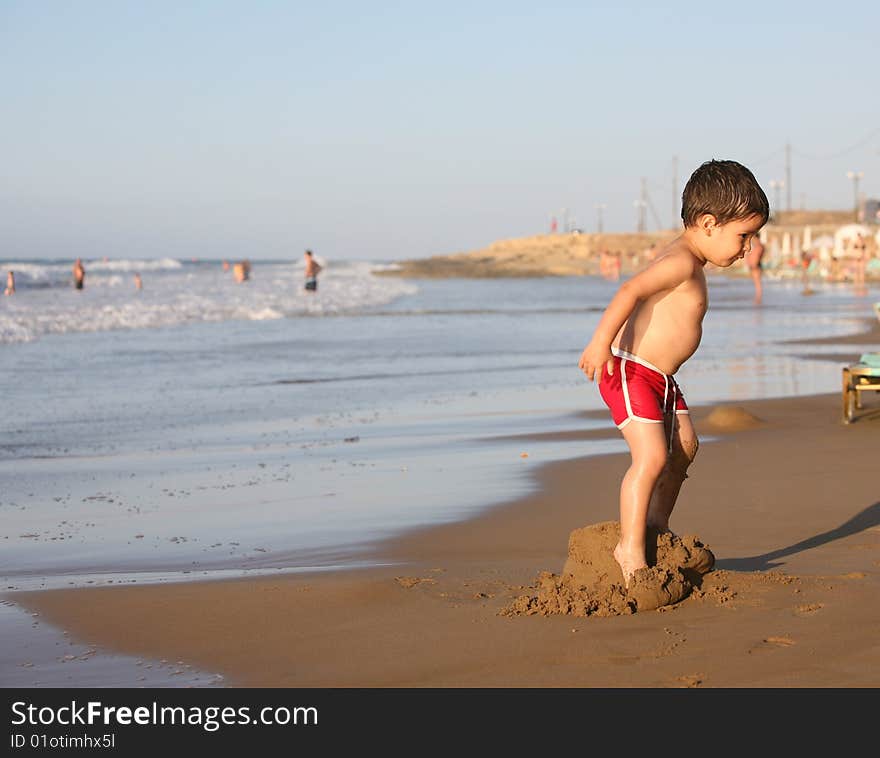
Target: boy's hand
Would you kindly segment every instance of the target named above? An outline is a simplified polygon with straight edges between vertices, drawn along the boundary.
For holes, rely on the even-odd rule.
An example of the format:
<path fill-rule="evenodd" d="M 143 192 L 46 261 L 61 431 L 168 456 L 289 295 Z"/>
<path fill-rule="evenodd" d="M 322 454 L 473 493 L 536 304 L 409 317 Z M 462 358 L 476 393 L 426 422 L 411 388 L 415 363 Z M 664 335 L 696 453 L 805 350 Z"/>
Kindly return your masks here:
<path fill-rule="evenodd" d="M 584 350 L 579 361 L 578 365 L 590 381 L 601 379 L 601 375 L 596 375 L 599 370 L 605 369 L 609 375 L 613 375 L 614 369 L 613 356 L 607 346 L 596 346 L 590 343 Z"/>

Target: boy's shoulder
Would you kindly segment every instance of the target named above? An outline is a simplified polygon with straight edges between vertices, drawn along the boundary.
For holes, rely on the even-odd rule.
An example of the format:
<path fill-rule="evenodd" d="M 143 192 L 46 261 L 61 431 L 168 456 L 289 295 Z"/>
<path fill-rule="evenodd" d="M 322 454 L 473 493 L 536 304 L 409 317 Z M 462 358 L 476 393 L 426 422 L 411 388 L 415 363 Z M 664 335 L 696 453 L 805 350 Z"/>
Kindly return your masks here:
<path fill-rule="evenodd" d="M 662 267 L 668 269 L 674 269 L 684 277 L 688 277 L 703 269 L 703 262 L 698 259 L 687 244 L 680 237 L 671 241 L 660 250 L 650 267 Z"/>
<path fill-rule="evenodd" d="M 683 235 L 679 235 L 662 246 L 657 253 L 657 259 L 666 256 L 674 254 L 685 255 L 693 258 L 694 256 L 690 248 L 686 242 Z"/>

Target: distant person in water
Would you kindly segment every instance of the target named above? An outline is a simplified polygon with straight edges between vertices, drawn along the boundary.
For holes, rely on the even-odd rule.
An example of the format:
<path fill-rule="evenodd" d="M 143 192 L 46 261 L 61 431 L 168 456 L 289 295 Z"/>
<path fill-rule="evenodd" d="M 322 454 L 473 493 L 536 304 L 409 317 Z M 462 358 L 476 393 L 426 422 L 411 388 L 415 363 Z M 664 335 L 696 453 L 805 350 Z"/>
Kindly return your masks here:
<path fill-rule="evenodd" d="M 754 285 L 754 303 L 759 306 L 762 301 L 762 275 L 763 265 L 762 261 L 765 251 L 765 247 L 759 237 L 754 237 L 749 251 L 745 257 L 745 262 Z"/>
<path fill-rule="evenodd" d="M 317 277 L 322 268 L 314 258 L 311 250 L 306 250 L 304 254 L 305 268 L 305 280 L 304 287 L 306 291 L 313 292 L 317 292 Z"/>
<path fill-rule="evenodd" d="M 853 283 L 857 289 L 864 288 L 866 276 L 867 264 L 869 256 L 866 242 L 862 234 L 858 233 L 856 238 L 851 244 L 854 262 L 853 271 Z"/>
<path fill-rule="evenodd" d="M 229 270 L 229 262 L 225 260 L 224 259 L 222 263 L 223 271 L 226 272 Z"/>
<path fill-rule="evenodd" d="M 609 275 L 611 280 L 616 281 L 620 279 L 622 263 L 622 251 L 618 250 L 612 254 Z"/>
<path fill-rule="evenodd" d="M 73 266 L 74 285 L 77 290 L 82 290 L 84 287 L 85 270 L 81 258 L 77 258 Z"/>
<path fill-rule="evenodd" d="M 15 293 L 15 283 L 14 272 L 9 269 L 7 277 L 7 283 L 6 288 L 4 294 L 8 296 Z"/>
<path fill-rule="evenodd" d="M 251 266 L 248 260 L 235 263 L 233 270 L 234 276 L 237 282 L 243 282 L 249 279 L 250 270 Z"/>
<path fill-rule="evenodd" d="M 809 283 L 809 271 L 813 258 L 812 254 L 807 248 L 803 248 L 801 252 L 801 258 L 800 263 L 802 271 L 802 277 L 803 289 L 801 294 L 806 295 L 811 295 L 815 292 L 811 287 Z"/>
<path fill-rule="evenodd" d="M 134 281 L 135 289 L 139 291 L 142 289 L 142 281 L 140 273 L 134 273 Z"/>

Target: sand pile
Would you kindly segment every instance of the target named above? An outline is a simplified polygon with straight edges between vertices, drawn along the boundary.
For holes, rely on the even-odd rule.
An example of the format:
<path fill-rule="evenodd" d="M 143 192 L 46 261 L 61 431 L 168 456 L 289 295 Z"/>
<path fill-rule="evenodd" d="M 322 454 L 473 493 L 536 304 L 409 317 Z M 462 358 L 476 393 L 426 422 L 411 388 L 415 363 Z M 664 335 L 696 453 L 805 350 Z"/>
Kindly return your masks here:
<path fill-rule="evenodd" d="M 754 428 L 763 425 L 763 421 L 743 408 L 736 406 L 716 406 L 706 418 L 706 422 L 712 427 L 720 431 L 737 431 Z"/>
<path fill-rule="evenodd" d="M 629 588 L 625 588 L 622 572 L 611 554 L 619 538 L 619 525 L 615 520 L 587 526 L 573 531 L 569 537 L 568 556 L 561 575 L 543 572 L 532 586 L 533 592 L 519 597 L 503 611 L 503 615 L 567 614 L 577 616 L 612 616 L 652 610 L 681 601 L 701 584 L 702 576 L 712 570 L 715 560 L 710 550 L 694 536 L 680 537 L 671 533 L 648 532 L 646 553 L 648 568 L 637 570 L 631 580 Z"/>

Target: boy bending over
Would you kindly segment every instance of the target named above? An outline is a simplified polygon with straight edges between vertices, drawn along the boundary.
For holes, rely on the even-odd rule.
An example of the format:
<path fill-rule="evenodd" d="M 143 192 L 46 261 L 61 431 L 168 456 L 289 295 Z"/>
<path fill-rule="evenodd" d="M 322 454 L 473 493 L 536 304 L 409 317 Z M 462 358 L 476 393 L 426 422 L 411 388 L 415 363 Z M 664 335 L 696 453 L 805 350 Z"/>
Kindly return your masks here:
<path fill-rule="evenodd" d="M 607 307 L 578 363 L 590 381 L 597 379 L 600 393 L 631 452 L 631 464 L 623 478 L 620 490 L 620 539 L 613 552 L 627 587 L 634 572 L 647 566 L 645 549 L 647 526 L 661 532 L 669 531 L 669 521 L 688 467 L 694 458 L 699 444 L 681 391 L 674 377 L 680 366 L 696 351 L 701 339 L 703 319 L 709 303 L 704 267 L 707 262 L 726 268 L 749 253 L 752 238 L 769 219 L 769 203 L 751 171 L 735 161 L 709 161 L 702 164 L 691 176 L 682 195 L 683 232 L 665 247 L 648 267 L 623 283 Z"/>

